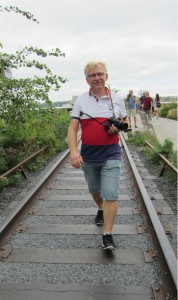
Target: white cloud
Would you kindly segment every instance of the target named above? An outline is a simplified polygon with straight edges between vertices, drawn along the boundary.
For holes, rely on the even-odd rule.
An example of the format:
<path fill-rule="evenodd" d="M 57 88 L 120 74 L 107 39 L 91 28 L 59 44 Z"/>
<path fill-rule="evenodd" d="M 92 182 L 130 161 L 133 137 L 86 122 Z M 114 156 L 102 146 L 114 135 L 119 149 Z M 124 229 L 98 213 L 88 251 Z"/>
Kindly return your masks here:
<path fill-rule="evenodd" d="M 48 0 L 44 1 L 36 0 L 1 0 L 1 5 L 6 6 L 11 5 L 16 6 L 25 11 L 29 11 L 39 20 L 40 25 L 26 19 L 20 15 L 6 12 L 0 13 L 0 28 L 4 28 L 0 36 L 0 41 L 4 47 L 3 52 L 14 52 L 21 47 L 28 46 L 40 47 L 45 49 L 45 50 L 58 47 L 66 54 L 65 58 L 62 57 L 57 60 L 52 58 L 46 60 L 46 62 L 53 71 L 63 77 L 68 79 L 68 83 L 64 84 L 55 99 L 71 99 L 73 95 L 79 94 L 85 91 L 88 87 L 85 81 L 83 70 L 87 61 L 98 59 L 103 60 L 107 63 L 109 75 L 108 83 L 113 87 L 120 89 L 122 94 L 125 95 L 130 87 L 134 87 L 136 92 L 142 89 L 148 89 L 153 96 L 158 92 L 162 95 L 175 95 L 177 92 L 176 72 L 177 73 L 176 41 L 177 19 L 176 0 L 118 0 L 72 1 Z M 29 72 L 29 68 L 27 71 L 21 70 L 13 74 L 20 76 L 26 76 Z"/>

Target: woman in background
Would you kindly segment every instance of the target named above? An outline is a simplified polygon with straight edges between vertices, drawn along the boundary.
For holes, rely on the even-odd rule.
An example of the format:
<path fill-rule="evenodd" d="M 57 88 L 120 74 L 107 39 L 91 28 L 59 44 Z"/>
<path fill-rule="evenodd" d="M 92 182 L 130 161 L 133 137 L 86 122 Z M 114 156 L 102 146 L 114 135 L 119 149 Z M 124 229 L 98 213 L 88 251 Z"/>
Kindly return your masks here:
<path fill-rule="evenodd" d="M 156 94 L 154 101 L 154 108 L 153 117 L 155 114 L 156 118 L 157 119 L 158 119 L 159 111 L 160 106 L 161 108 L 160 98 L 159 94 Z"/>

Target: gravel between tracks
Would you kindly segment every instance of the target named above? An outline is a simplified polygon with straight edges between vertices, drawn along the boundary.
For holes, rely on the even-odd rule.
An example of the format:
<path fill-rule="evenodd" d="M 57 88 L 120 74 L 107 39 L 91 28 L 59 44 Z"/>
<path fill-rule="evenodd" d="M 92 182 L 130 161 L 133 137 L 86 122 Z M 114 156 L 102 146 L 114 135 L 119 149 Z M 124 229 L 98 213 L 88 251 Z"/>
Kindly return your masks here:
<path fill-rule="evenodd" d="M 146 265 L 143 269 L 142 265 L 130 266 L 129 267 L 121 265 L 116 266 L 110 265 L 72 265 L 62 265 L 49 264 L 48 266 L 41 264 L 9 264 L 4 262 L 1 266 L 0 282 L 25 282 L 34 283 L 38 282 L 49 283 L 77 283 L 81 284 L 85 283 L 93 285 L 102 284 L 120 285 L 125 284 L 122 274 L 127 273 L 127 284 L 144 285 L 155 285 L 159 283 L 160 277 L 159 270 L 156 265 Z M 57 239 L 48 235 L 44 236 L 40 235 L 29 240 L 28 235 L 24 234 L 23 236 L 16 234 L 8 243 L 14 247 L 43 247 L 41 246 L 56 248 L 60 247 L 61 249 L 70 248 L 82 247 L 81 243 L 73 236 L 67 236 L 67 240 L 64 235 Z M 38 180 L 42 177 L 45 172 L 62 154 L 62 152 L 52 160 L 40 171 L 32 174 L 28 174 L 28 180 L 23 180 L 16 186 L 5 189 L 0 195 L 0 213 L 3 219 L 3 212 L 11 203 L 11 208 L 14 203 L 20 200 Z M 170 178 L 167 170 L 163 176 L 155 179 L 155 182 L 159 190 L 174 212 L 176 217 L 177 209 L 177 181 L 173 174 Z M 123 247 L 138 248 L 142 248 L 149 247 L 149 239 L 146 237 L 134 237 L 130 240 L 121 236 L 117 243 Z M 133 155 L 138 155 L 145 167 L 151 175 L 158 175 L 161 167 L 152 163 L 136 146 L 130 145 L 129 147 Z M 83 246 L 90 248 L 101 248 L 101 236 L 88 236 L 82 240 Z M 69 223 L 78 222 L 84 223 L 82 217 L 74 218 L 72 216 L 68 219 Z M 55 223 L 67 223 L 62 216 L 55 218 Z M 27 218 L 27 223 L 35 223 L 35 215 Z M 119 219 L 119 223 L 127 223 L 127 216 L 124 216 Z M 84 219 L 89 224 L 94 221 L 87 215 Z M 52 223 L 52 218 L 45 216 L 44 222 Z M 133 218 L 141 218 L 138 216 L 133 216 Z M 43 215 L 40 220 L 43 222 Z M 118 223 L 117 218 L 115 223 Z M 39 223 L 39 215 L 38 220 Z"/>

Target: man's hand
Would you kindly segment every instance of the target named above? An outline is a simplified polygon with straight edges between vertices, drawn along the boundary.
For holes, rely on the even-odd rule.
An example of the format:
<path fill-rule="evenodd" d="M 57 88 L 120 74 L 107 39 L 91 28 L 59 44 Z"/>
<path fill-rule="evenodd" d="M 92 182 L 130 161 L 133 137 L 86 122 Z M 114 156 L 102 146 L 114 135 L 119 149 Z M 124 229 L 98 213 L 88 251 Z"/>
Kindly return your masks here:
<path fill-rule="evenodd" d="M 118 130 L 116 126 L 115 127 L 113 123 L 111 127 L 110 125 L 109 131 L 108 129 L 109 134 L 113 135 L 114 134 L 118 134 L 119 131 Z"/>
<path fill-rule="evenodd" d="M 70 160 L 71 164 L 74 168 L 80 168 L 82 163 L 83 163 L 83 160 L 79 152 L 77 151 L 79 150 L 71 152 L 70 156 Z"/>

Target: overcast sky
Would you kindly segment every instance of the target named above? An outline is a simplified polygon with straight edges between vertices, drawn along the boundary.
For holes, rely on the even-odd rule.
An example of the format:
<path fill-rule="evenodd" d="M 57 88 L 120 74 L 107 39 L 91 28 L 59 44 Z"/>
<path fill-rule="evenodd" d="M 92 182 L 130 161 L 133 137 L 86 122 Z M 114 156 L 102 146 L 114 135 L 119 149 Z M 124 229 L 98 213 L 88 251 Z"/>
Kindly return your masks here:
<path fill-rule="evenodd" d="M 69 100 L 74 96 L 79 95 L 88 89 L 83 70 L 86 63 L 92 60 L 101 60 L 106 62 L 109 76 L 108 83 L 111 87 L 120 90 L 120 95 L 125 96 L 130 88 L 134 89 L 136 96 L 140 90 L 147 89 L 154 98 L 157 92 L 162 96 L 168 96 L 177 95 L 177 1 L 175 0 L 98 0 L 69 1 L 53 0 L 11 0 L 0 0 L 0 6 L 17 6 L 19 9 L 30 12 L 39 20 L 39 24 L 29 20 L 19 14 L 4 12 L 0 12 L 0 41 L 3 45 L 2 51 L 8 53 L 15 53 L 15 51 L 26 46 L 31 46 L 49 50 L 53 48 L 59 48 L 67 56 L 53 59 L 44 60 L 54 73 L 68 79 L 68 82 L 62 85 L 61 89 L 56 95 L 52 95 L 53 100 Z M 31 76 L 30 69 L 26 70 L 13 71 L 13 75 L 18 77 Z"/>

